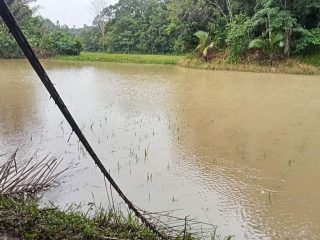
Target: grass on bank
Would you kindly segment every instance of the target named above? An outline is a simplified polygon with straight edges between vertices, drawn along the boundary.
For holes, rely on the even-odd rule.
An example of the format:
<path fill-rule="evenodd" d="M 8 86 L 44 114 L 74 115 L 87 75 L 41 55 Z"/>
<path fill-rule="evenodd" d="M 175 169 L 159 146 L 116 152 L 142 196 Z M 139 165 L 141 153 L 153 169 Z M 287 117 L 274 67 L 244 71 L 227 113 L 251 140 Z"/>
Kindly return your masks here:
<path fill-rule="evenodd" d="M 200 69 L 213 70 L 238 71 L 251 72 L 276 73 L 297 74 L 304 74 L 313 75 L 320 74 L 320 54 L 315 54 L 303 57 L 296 58 L 292 58 L 285 60 L 276 60 L 272 65 L 256 61 L 249 62 L 227 63 L 222 59 L 218 58 L 210 62 L 206 62 L 194 57 L 167 55 L 150 55 L 128 54 L 115 54 L 99 53 L 83 52 L 78 56 L 56 56 L 52 59 L 61 60 L 80 61 L 103 62 L 128 63 L 154 64 L 177 65 L 183 67 Z"/>
<path fill-rule="evenodd" d="M 311 55 L 307 55 L 303 57 L 301 57 L 301 61 L 306 64 L 320 67 L 320 52 L 312 54 Z"/>
<path fill-rule="evenodd" d="M 125 216 L 122 212 L 111 209 L 107 211 L 102 209 L 98 210 L 93 210 L 96 209 L 94 204 L 89 204 L 90 211 L 86 213 L 81 212 L 79 206 L 75 206 L 64 211 L 55 206 L 41 208 L 38 200 L 25 200 L 8 197 L 0 196 L 0 237 L 6 235 L 13 239 L 17 238 L 30 240 L 45 239 L 50 239 L 54 240 L 67 239 L 73 240 L 78 239 L 93 239 L 97 240 L 108 239 L 112 240 L 123 239 L 128 239 L 133 240 L 137 239 L 150 240 L 155 240 L 159 239 L 155 234 L 146 227 L 130 212 Z M 186 234 L 184 239 L 182 232 L 181 235 L 167 240 L 195 240 L 198 239 L 190 234 Z M 222 238 L 216 234 L 216 229 L 212 232 L 211 240 L 232 240 L 232 236 Z"/>
<path fill-rule="evenodd" d="M 95 203 L 89 203 L 85 206 L 72 204 L 68 209 L 62 210 L 55 206 L 41 207 L 39 200 L 36 196 L 41 192 L 48 190 L 58 184 L 58 178 L 65 170 L 61 172 L 56 171 L 60 162 L 54 157 L 50 158 L 47 156 L 34 164 L 35 154 L 29 160 L 24 162 L 18 161 L 17 156 L 17 149 L 0 168 L 0 239 L 53 239 L 96 239 L 113 240 L 128 239 L 132 240 L 137 239 L 153 240 L 159 238 L 147 227 L 130 211 L 125 215 L 119 208 L 115 208 L 114 204 L 106 210 L 102 208 L 98 208 Z M 183 229 L 179 229 L 157 225 L 161 222 L 160 215 L 154 217 L 154 221 L 150 220 L 162 235 L 171 234 L 175 234 L 172 237 L 168 236 L 167 240 L 196 240 L 198 237 L 189 233 L 191 225 L 186 225 L 187 221 L 183 219 Z M 221 239 L 216 234 L 216 227 L 211 238 L 214 240 Z M 174 224 L 179 222 L 174 217 Z M 226 240 L 231 240 L 229 236 Z M 144 216 L 148 213 L 143 212 Z"/>
<path fill-rule="evenodd" d="M 247 63 L 243 62 L 235 63 L 227 63 L 223 61 L 219 60 L 208 62 L 201 61 L 200 59 L 194 58 L 186 58 L 179 63 L 180 66 L 190 68 L 210 70 L 235 71 L 247 72 L 270 73 L 298 74 L 313 75 L 320 75 L 320 58 L 319 55 L 317 58 L 313 58 L 312 63 L 307 58 L 295 59 L 293 58 L 285 60 L 274 61 L 274 64 L 266 64 L 258 62 Z M 317 66 L 316 61 L 319 61 Z"/>
<path fill-rule="evenodd" d="M 76 56 L 56 56 L 52 59 L 61 60 L 84 61 L 101 62 L 105 62 L 126 63 L 130 63 L 151 64 L 155 64 L 174 65 L 178 64 L 184 57 L 185 56 L 165 55 L 153 55 L 131 54 L 109 54 L 105 53 L 87 52 L 82 52 L 80 55 Z"/>
<path fill-rule="evenodd" d="M 100 210 L 95 213 L 93 217 L 89 217 L 85 214 L 77 210 L 71 210 L 63 211 L 56 207 L 44 208 L 40 208 L 38 200 L 21 200 L 5 197 L 0 197 L 0 233 L 21 239 L 107 239 L 105 237 L 119 239 L 157 239 L 155 235 L 147 228 L 140 224 L 138 220 L 130 214 L 126 217 L 117 212 Z"/>

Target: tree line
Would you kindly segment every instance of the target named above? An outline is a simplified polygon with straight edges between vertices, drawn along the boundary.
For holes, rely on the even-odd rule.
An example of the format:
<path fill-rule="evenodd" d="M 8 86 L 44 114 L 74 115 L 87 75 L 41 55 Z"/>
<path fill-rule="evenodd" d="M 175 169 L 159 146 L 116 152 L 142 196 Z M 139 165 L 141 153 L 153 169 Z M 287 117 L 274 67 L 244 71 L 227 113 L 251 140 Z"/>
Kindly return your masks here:
<path fill-rule="evenodd" d="M 49 57 L 57 54 L 64 55 L 77 55 L 82 51 L 83 47 L 81 40 L 76 34 L 72 34 L 67 26 L 62 26 L 52 23 L 49 19 L 45 19 L 40 16 L 34 16 L 35 9 L 33 9 L 28 5 L 36 0 L 5 0 L 5 1 L 11 10 L 14 16 L 33 48 L 40 57 Z M 1 18 L 0 23 L 0 58 L 19 58 L 23 56 L 22 52 L 16 43 L 14 39 L 9 33 L 7 28 Z"/>
<path fill-rule="evenodd" d="M 320 49 L 320 0 L 315 0 L 121 0 L 116 4 L 106 7 L 98 14 L 95 20 L 96 26 L 105 22 L 104 35 L 100 34 L 97 28 L 84 29 L 81 35 L 87 50 L 128 53 L 160 53 L 164 54 L 171 53 L 187 53 L 193 51 L 198 45 L 198 49 L 207 50 L 214 49 L 215 53 L 219 52 L 225 54 L 227 59 L 232 62 L 236 61 L 247 54 L 252 49 L 259 49 L 264 54 L 271 58 L 275 56 L 288 57 L 292 55 L 308 54 Z M 92 34 L 87 34 L 90 30 Z"/>
<path fill-rule="evenodd" d="M 22 27 L 32 45 L 42 55 L 67 54 L 79 54 L 83 47 L 86 51 L 99 51 L 113 53 L 175 54 L 182 54 L 195 52 L 206 61 L 218 56 L 230 62 L 235 62 L 247 57 L 253 58 L 257 55 L 272 59 L 276 57 L 285 58 L 294 55 L 306 55 L 316 52 L 320 52 L 320 0 L 119 0 L 117 4 L 109 5 L 101 4 L 104 0 L 96 0 L 95 17 L 92 26 L 85 26 L 79 29 L 70 29 L 65 26 L 61 26 L 39 16 L 32 16 L 32 10 L 28 5 L 31 0 L 6 0 Z M 14 46 L 14 42 L 1 22 L 0 25 L 0 56 L 14 56 L 20 54 Z"/>

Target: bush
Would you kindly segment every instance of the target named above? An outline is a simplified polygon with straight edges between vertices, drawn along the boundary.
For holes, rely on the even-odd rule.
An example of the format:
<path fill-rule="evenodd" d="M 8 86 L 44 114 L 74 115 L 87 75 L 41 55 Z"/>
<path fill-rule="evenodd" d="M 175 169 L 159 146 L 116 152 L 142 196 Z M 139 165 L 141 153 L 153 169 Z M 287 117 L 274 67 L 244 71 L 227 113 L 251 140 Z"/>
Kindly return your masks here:
<path fill-rule="evenodd" d="M 246 16 L 242 14 L 235 16 L 235 18 L 233 22 L 229 23 L 227 29 L 228 29 L 226 42 L 228 47 L 229 53 L 229 55 L 227 61 L 230 62 L 238 62 L 241 57 L 241 56 L 245 54 L 248 48 L 251 38 L 250 31 L 251 33 L 252 25 L 250 19 Z"/>
<path fill-rule="evenodd" d="M 320 28 L 316 28 L 311 30 L 302 29 L 298 29 L 299 38 L 293 42 L 294 53 L 297 54 L 307 55 L 308 54 L 313 54 L 316 52 L 320 52 Z"/>
<path fill-rule="evenodd" d="M 49 33 L 45 40 L 46 42 L 44 51 L 46 54 L 53 55 L 79 55 L 83 48 L 82 44 L 79 38 L 72 35 L 71 34 L 64 31 L 54 31 L 50 33 Z"/>
<path fill-rule="evenodd" d="M 10 35 L 9 34 L 7 28 L 5 27 L 0 23 L 0 57 L 5 58 L 21 58 L 23 55 L 22 51 L 21 51 L 13 37 Z"/>
<path fill-rule="evenodd" d="M 58 54 L 61 55 L 79 55 L 83 48 L 80 39 L 72 34 L 66 30 L 62 30 L 55 26 L 54 25 L 54 29 L 48 29 L 45 25 L 45 20 L 40 17 L 32 17 L 21 24 L 21 28 L 27 39 L 34 50 L 38 54 L 42 57 L 46 56 L 50 56 Z M 0 58 L 21 58 L 24 56 L 18 45 L 15 40 L 11 35 L 8 30 L 5 24 L 0 20 Z"/>
<path fill-rule="evenodd" d="M 213 36 L 214 43 L 216 48 L 220 50 L 225 48 L 226 47 L 227 29 L 226 27 L 228 23 L 228 17 L 226 16 L 221 16 L 217 13 L 216 12 L 216 16 L 213 21 L 209 22 L 208 27 L 210 35 Z"/>

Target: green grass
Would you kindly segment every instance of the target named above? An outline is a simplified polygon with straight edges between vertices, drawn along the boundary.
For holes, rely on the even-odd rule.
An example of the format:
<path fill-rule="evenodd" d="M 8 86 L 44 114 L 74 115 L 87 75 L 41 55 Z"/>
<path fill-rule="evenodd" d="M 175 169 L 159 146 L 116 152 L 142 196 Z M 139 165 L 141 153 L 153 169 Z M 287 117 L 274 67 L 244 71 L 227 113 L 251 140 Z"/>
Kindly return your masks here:
<path fill-rule="evenodd" d="M 210 62 L 205 62 L 200 60 L 196 58 L 187 58 L 179 63 L 180 66 L 190 68 L 210 70 L 233 71 L 249 72 L 268 73 L 298 74 L 309 75 L 320 75 L 320 61 L 317 66 L 318 58 L 314 58 L 307 60 L 307 58 L 302 59 L 294 58 L 289 59 L 285 60 L 275 61 L 273 65 L 257 62 L 259 61 L 247 63 L 246 62 L 232 63 L 227 63 L 218 59 L 214 61 Z"/>
<path fill-rule="evenodd" d="M 317 52 L 317 53 L 310 55 L 308 55 L 304 57 L 303 56 L 301 60 L 303 61 L 301 62 L 303 62 L 307 64 L 320 67 L 320 52 Z"/>
<path fill-rule="evenodd" d="M 320 54 L 316 54 L 298 58 L 293 58 L 277 62 L 277 63 L 272 66 L 254 61 L 251 63 L 237 63 L 231 64 L 225 63 L 222 59 L 218 58 L 210 63 L 203 62 L 196 58 L 191 56 L 161 55 L 124 54 L 113 54 L 101 53 L 83 52 L 78 56 L 56 56 L 51 59 L 58 60 L 82 61 L 93 62 L 104 62 L 127 63 L 152 64 L 178 65 L 182 67 L 212 70 L 238 71 L 253 72 L 277 73 L 298 74 L 307 74 L 309 75 L 320 74 Z"/>
<path fill-rule="evenodd" d="M 62 210 L 55 206 L 45 207 L 39 207 L 39 200 L 25 200 L 0 196 L 0 237 L 5 234 L 13 238 L 32 240 L 43 239 L 68 239 L 72 240 L 79 239 L 125 239 L 136 240 L 134 239 L 154 240 L 159 239 L 155 234 L 146 227 L 130 212 L 126 215 L 122 214 L 120 210 L 108 209 L 110 210 L 99 209 L 92 203 L 88 205 L 89 211 L 86 213 L 80 211 L 80 206 L 74 205 L 66 210 Z M 230 237 L 222 238 L 216 234 L 215 229 L 211 238 L 213 240 L 232 239 L 231 235 Z M 197 238 L 187 233 L 184 240 L 196 240 Z M 183 240 L 182 232 L 181 235 L 167 240 Z"/>
<path fill-rule="evenodd" d="M 139 221 L 130 213 L 126 217 L 118 212 L 116 213 L 111 210 L 107 211 L 101 210 L 95 212 L 92 217 L 88 217 L 88 215 L 81 212 L 76 208 L 72 210 L 63 211 L 56 207 L 44 208 L 40 208 L 38 200 L 19 200 L 11 198 L 0 197 L 0 233 L 5 233 L 20 239 L 105 239 L 105 237 L 113 237 L 121 239 L 157 239 L 155 235 L 147 228 L 139 223 Z"/>
<path fill-rule="evenodd" d="M 184 56 L 166 55 L 152 55 L 130 54 L 117 54 L 97 53 L 87 52 L 83 52 L 78 56 L 56 56 L 52 59 L 61 60 L 82 61 L 105 62 L 128 63 L 152 64 L 158 64 L 175 65 L 184 58 Z"/>
<path fill-rule="evenodd" d="M 149 229 L 144 226 L 130 213 L 126 217 L 118 211 L 108 210 L 96 210 L 92 217 L 79 211 L 79 207 L 75 207 L 66 211 L 63 211 L 56 207 L 44 208 L 40 208 L 38 200 L 19 200 L 11 198 L 0 197 L 0 233 L 7 233 L 19 238 L 32 239 L 105 239 L 105 237 L 113 237 L 123 239 L 158 239 Z"/>

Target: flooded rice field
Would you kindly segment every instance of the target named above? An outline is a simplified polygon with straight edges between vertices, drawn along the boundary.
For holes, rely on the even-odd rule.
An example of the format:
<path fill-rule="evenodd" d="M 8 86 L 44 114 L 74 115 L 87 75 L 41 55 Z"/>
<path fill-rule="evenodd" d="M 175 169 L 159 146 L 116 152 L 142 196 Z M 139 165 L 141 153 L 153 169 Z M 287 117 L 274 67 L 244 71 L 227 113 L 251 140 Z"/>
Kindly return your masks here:
<path fill-rule="evenodd" d="M 218 232 L 224 235 L 235 235 L 237 239 L 320 239 L 320 123 L 320 76 L 305 76 L 228 72 L 215 72 L 186 69 L 175 67 L 146 65 L 77 63 L 48 61 L 44 63 L 50 77 L 81 128 L 111 174 L 131 200 L 140 207 L 152 211 L 179 209 L 175 214 L 183 217 L 187 215 L 218 226 Z M 23 159 L 30 157 L 39 149 L 37 155 L 42 156 L 50 153 L 63 160 L 62 165 L 71 167 L 60 185 L 44 195 L 44 200 L 53 202 L 63 207 L 69 204 L 94 201 L 103 205 L 108 204 L 103 177 L 85 152 L 75 136 L 29 65 L 24 60 L 0 60 L 0 157 L 0 162 L 5 160 L 19 146 L 19 156 Z"/>

